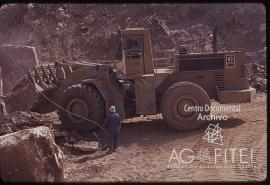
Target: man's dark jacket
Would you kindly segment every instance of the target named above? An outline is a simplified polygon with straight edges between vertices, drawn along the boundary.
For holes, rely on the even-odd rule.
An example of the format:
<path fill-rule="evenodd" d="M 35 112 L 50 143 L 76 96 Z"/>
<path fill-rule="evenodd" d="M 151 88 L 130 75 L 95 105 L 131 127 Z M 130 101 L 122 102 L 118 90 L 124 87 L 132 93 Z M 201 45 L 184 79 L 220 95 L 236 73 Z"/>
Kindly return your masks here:
<path fill-rule="evenodd" d="M 121 127 L 121 122 L 120 115 L 116 112 L 113 112 L 109 113 L 109 114 L 106 120 L 106 125 L 108 129 L 109 132 L 114 133 L 118 133 Z"/>

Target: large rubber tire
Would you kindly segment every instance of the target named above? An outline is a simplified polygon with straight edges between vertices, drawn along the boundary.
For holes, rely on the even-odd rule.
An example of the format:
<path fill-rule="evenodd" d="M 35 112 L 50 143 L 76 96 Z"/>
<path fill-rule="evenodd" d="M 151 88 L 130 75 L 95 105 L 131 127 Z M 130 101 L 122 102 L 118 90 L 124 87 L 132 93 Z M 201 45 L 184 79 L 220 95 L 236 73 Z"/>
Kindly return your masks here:
<path fill-rule="evenodd" d="M 98 123 L 103 126 L 104 124 L 106 113 L 105 107 L 105 103 L 100 95 L 94 86 L 90 85 L 85 85 L 77 84 L 69 87 L 64 91 L 60 101 L 60 105 L 72 113 L 85 117 Z M 60 109 L 58 109 L 59 118 L 63 123 L 65 128 L 69 130 L 74 130 L 81 133 L 93 131 L 98 127 L 90 123 L 85 120 L 78 117 L 75 117 Z"/>
<path fill-rule="evenodd" d="M 203 115 L 209 115 L 209 111 L 205 109 L 205 105 L 210 106 L 210 102 L 209 97 L 204 89 L 198 85 L 191 82 L 180 82 L 176 83 L 167 89 L 162 97 L 161 102 L 161 111 L 164 119 L 167 125 L 171 128 L 175 130 L 182 131 L 186 131 L 195 129 L 200 127 L 206 121 L 202 120 L 198 120 L 199 114 Z M 195 106 L 203 106 L 203 111 L 187 111 L 187 107 L 193 107 Z M 187 105 L 186 107 L 185 109 L 185 105 Z"/>

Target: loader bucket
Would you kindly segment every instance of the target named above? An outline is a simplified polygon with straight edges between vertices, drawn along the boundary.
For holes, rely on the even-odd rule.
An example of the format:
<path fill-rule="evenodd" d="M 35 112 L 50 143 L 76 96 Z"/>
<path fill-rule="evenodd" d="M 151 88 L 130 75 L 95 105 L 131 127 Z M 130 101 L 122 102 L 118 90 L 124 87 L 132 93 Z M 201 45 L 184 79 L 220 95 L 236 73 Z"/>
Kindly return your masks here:
<path fill-rule="evenodd" d="M 13 89 L 12 89 L 10 93 L 5 96 L 4 99 L 6 106 L 7 112 L 10 113 L 16 111 L 29 111 L 34 104 L 39 98 L 40 96 L 39 91 L 43 91 L 42 90 L 34 81 L 31 77 L 32 76 L 28 75 L 28 78 L 24 78 L 20 79 Z"/>

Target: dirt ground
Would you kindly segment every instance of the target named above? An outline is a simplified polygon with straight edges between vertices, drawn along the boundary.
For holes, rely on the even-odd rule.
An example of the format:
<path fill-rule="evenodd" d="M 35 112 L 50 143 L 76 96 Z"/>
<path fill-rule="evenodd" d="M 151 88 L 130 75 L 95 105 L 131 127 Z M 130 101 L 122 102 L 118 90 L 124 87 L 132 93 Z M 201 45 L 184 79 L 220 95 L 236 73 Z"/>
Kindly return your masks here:
<path fill-rule="evenodd" d="M 147 119 L 141 117 L 132 119 L 123 124 L 120 136 L 120 144 L 121 148 L 113 154 L 106 155 L 104 150 L 97 151 L 89 154 L 66 155 L 65 170 L 65 181 L 99 182 L 105 181 L 179 181 L 260 181 L 266 178 L 267 159 L 266 154 L 266 135 L 267 120 L 266 109 L 266 96 L 263 94 L 257 94 L 253 103 L 249 104 L 241 104 L 241 112 L 228 113 L 229 119 L 226 121 L 211 121 L 207 123 L 200 129 L 188 132 L 176 132 L 167 128 L 161 119 L 157 116 L 152 116 Z M 184 148 L 188 148 L 196 153 L 206 148 L 212 155 L 216 147 L 223 151 L 230 148 L 245 148 L 253 151 L 252 155 L 253 159 L 248 162 L 249 165 L 243 166 L 239 161 L 240 159 L 236 157 L 234 162 L 232 162 L 232 155 L 228 155 L 227 163 L 224 165 L 223 157 L 218 157 L 216 162 L 219 167 L 214 168 L 199 160 L 194 160 L 191 167 L 185 168 L 168 163 L 174 149 L 178 153 Z M 209 143 L 206 140 L 202 139 L 205 134 L 205 130 L 210 123 L 218 123 L 222 130 L 223 142 L 223 146 Z M 213 104 L 217 105 L 219 104 L 213 101 Z M 244 159 L 248 161 L 248 156 Z M 254 162 L 250 166 L 252 160 Z"/>

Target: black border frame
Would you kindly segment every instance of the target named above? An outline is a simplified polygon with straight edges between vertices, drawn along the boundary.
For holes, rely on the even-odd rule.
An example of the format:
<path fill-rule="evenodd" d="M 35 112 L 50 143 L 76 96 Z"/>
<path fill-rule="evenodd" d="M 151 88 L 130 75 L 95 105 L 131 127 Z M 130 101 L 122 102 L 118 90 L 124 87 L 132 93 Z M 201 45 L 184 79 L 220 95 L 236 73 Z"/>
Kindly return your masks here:
<path fill-rule="evenodd" d="M 268 75 L 269 67 L 269 63 L 268 65 L 269 59 L 269 38 L 270 34 L 269 25 L 269 20 L 270 0 L 213 0 L 215 1 L 207 0 L 179 0 L 181 1 L 173 0 L 133 0 L 125 1 L 117 0 L 113 1 L 109 0 L 110 1 L 102 0 L 62 0 L 6 0 L 0 0 L 0 7 L 4 4 L 21 3 L 25 4 L 26 3 L 37 3 L 46 4 L 50 3 L 54 4 L 75 3 L 75 4 L 88 3 L 95 3 L 99 4 L 103 3 L 116 4 L 128 3 L 141 4 L 149 3 L 166 4 L 195 4 L 199 3 L 208 4 L 213 4 L 224 3 L 228 4 L 247 3 L 261 3 L 265 6 L 266 12 L 266 38 L 267 56 L 266 60 L 267 74 L 267 94 L 266 98 L 267 102 L 267 137 L 269 136 L 269 127 L 270 125 L 268 121 L 269 115 L 269 109 L 268 111 L 269 103 L 268 97 L 269 85 L 269 73 Z M 137 183 L 148 184 L 154 184 L 158 183 L 167 184 L 167 183 L 172 184 L 203 184 L 270 184 L 269 173 L 269 139 L 267 138 L 267 175 L 265 180 L 260 182 L 254 181 L 241 182 L 235 181 L 229 181 L 231 182 L 223 181 L 211 181 L 191 182 L 187 181 L 173 182 L 119 182 L 112 182 L 112 184 L 124 183 L 125 184 L 133 184 Z M 66 183 L 71 184 L 96 184 L 93 182 L 78 182 L 80 183 L 72 182 L 63 182 L 61 183 L 53 183 L 56 184 L 62 184 Z M 100 182 L 100 184 L 107 184 L 111 182 Z M 32 183 L 35 184 L 48 184 L 46 183 Z M 2 181 L 0 176 L 0 182 L 7 183 Z M 24 184 L 30 184 L 28 183 L 21 183 Z M 12 182 L 8 184 L 13 184 Z M 16 184 L 18 183 L 13 183 Z M 52 183 L 47 183 L 50 184 Z"/>

